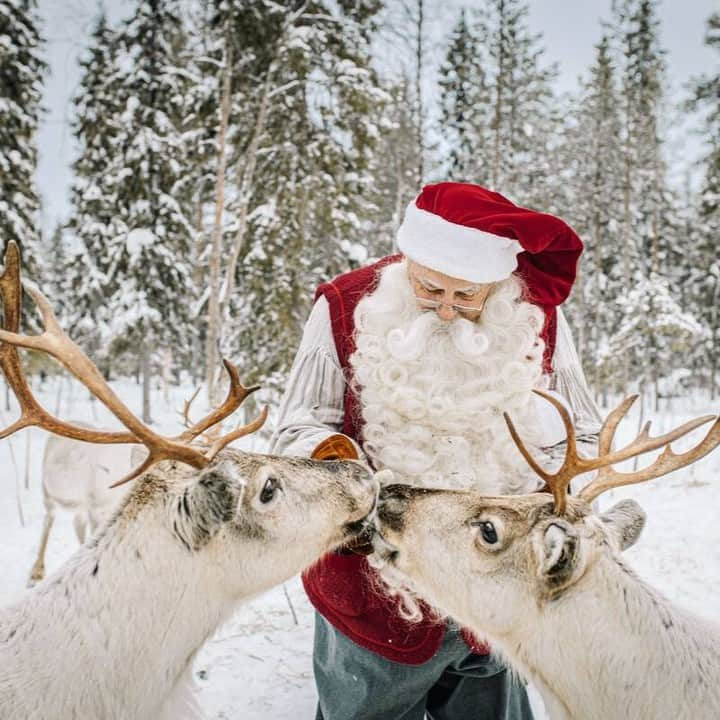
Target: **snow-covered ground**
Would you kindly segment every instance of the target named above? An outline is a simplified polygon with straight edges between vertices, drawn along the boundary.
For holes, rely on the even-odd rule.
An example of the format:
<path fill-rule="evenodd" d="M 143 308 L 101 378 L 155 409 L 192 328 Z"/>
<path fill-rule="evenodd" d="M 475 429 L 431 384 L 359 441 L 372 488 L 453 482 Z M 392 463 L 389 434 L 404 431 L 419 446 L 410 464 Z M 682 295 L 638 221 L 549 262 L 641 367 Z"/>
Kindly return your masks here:
<path fill-rule="evenodd" d="M 297 578 L 242 607 L 203 649 L 195 668 L 200 690 L 200 699 L 209 719 L 241 717 L 246 720 L 295 720 L 314 717 L 315 698 L 311 655 L 313 614 Z M 648 512 L 648 524 L 639 543 L 626 554 L 631 564 L 645 578 L 678 604 L 720 622 L 720 523 L 716 522 L 720 508 L 720 450 L 692 467 L 648 484 L 617 490 L 602 499 L 605 506 L 623 497 L 635 497 Z M 40 482 L 44 432 L 33 429 L 0 443 L 0 558 L 3 568 L 3 581 L 0 585 L 0 605 L 5 604 L 23 590 L 37 547 L 43 516 Z M 64 379 L 59 402 L 63 418 L 83 420 L 108 427 L 115 425 L 105 410 L 87 399 L 86 391 Z M 159 391 L 153 396 L 157 426 L 168 433 L 180 429 L 179 412 L 192 387 L 172 388 L 167 402 Z M 52 573 L 76 548 L 70 517 L 58 517 L 47 555 L 47 567 Z M 654 417 L 656 434 L 695 416 L 718 410 L 702 400 L 685 400 Z M 135 412 L 139 410 L 139 389 L 130 382 L 120 382 L 115 387 Z M 50 381 L 38 395 L 50 410 L 57 409 L 59 383 Z M 637 428 L 637 414 L 633 414 L 621 428 L 620 436 L 626 438 Z M 16 413 L 4 411 L 4 400 L 0 406 L 0 423 L 7 424 Z M 30 457 L 29 488 L 24 488 L 25 458 Z M 24 525 L 19 520 L 18 501 L 22 509 Z"/>

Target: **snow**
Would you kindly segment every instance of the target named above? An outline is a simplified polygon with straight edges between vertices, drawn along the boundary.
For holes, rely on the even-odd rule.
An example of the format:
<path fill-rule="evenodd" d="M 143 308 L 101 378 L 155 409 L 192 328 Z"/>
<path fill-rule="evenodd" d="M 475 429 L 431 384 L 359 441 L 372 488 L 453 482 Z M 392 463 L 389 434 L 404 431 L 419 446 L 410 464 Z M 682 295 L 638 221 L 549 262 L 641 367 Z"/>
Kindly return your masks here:
<path fill-rule="evenodd" d="M 296 622 L 282 586 L 241 607 L 232 619 L 206 644 L 195 666 L 201 704 L 210 720 L 240 717 L 244 720 L 294 720 L 313 717 L 316 697 L 312 676 L 312 639 L 313 611 L 296 577 L 284 586 L 297 618 Z M 720 487 L 720 450 L 690 468 L 645 485 L 616 490 L 601 499 L 604 508 L 624 497 L 636 498 L 648 514 L 648 524 L 638 544 L 625 554 L 631 566 L 675 603 L 720 622 L 720 525 L 717 521 Z M 3 561 L 3 582 L 0 586 L 0 604 L 6 604 L 23 589 L 36 550 L 43 516 L 40 488 L 41 459 L 45 433 L 34 429 L 26 433 L 0 442 L 3 491 L 0 495 L 0 556 Z M 48 408 L 55 411 L 60 404 L 62 416 L 109 427 L 118 424 L 72 380 L 52 378 L 36 393 Z M 153 405 L 159 430 L 170 433 L 180 430 L 178 412 L 194 388 L 188 385 L 170 388 L 167 401 L 161 389 L 154 390 Z M 717 410 L 701 398 L 674 399 L 654 417 L 654 432 L 658 434 L 692 417 Z M 48 570 L 53 572 L 76 548 L 70 517 L 60 515 L 56 521 L 47 556 Z M 120 381 L 114 388 L 135 412 L 140 411 L 140 388 L 129 381 Z M 619 428 L 621 442 L 638 429 L 636 413 Z M 0 406 L 0 424 L 6 425 L 17 413 L 4 410 L 4 400 Z M 31 458 L 28 490 L 23 483 L 26 457 Z M 246 449 L 262 450 L 253 438 L 245 438 Z M 17 508 L 18 491 L 26 525 L 20 524 Z M 545 716 L 538 710 L 538 720 Z"/>
<path fill-rule="evenodd" d="M 148 229 L 140 228 L 129 232 L 126 239 L 126 247 L 132 262 L 136 262 L 139 258 L 144 248 L 153 246 L 155 239 L 153 232 Z"/>

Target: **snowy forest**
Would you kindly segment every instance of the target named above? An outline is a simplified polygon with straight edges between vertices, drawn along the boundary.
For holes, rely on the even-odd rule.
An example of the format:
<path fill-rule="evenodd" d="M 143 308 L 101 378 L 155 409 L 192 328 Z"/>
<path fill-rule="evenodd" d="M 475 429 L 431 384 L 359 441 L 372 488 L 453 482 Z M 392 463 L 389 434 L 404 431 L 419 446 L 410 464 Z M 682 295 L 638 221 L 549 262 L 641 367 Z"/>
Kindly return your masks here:
<path fill-rule="evenodd" d="M 430 68 L 427 50 L 427 0 L 311 0 L 277 3 L 264 0 L 137 0 L 128 19 L 114 26 L 100 13 L 81 59 L 82 81 L 74 97 L 71 123 L 81 150 L 73 162 L 72 215 L 49 233 L 41 232 L 35 179 L 42 87 L 48 71 L 35 0 L 0 0 L 0 248 L 13 239 L 23 248 L 25 272 L 53 299 L 60 321 L 110 378 L 135 376 L 144 388 L 143 417 L 152 419 L 151 388 L 188 377 L 216 399 L 221 356 L 234 360 L 248 381 L 262 383 L 265 400 L 278 400 L 317 286 L 323 280 L 393 251 L 393 239 L 406 205 L 423 183 L 443 179 L 481 183 L 526 206 L 560 215 L 577 230 L 586 247 L 576 288 L 566 307 L 589 383 L 604 405 L 609 395 L 639 389 L 656 408 L 663 398 L 697 389 L 713 399 L 719 395 L 720 317 L 720 73 L 687 77 L 681 107 L 667 95 L 667 55 L 661 43 L 657 0 L 616 0 L 604 21 L 591 67 L 577 69 L 582 78 L 574 93 L 558 94 L 553 84 L 558 68 L 547 60 L 542 38 L 530 24 L 525 0 L 474 0 L 449 23 L 441 66 Z M 679 112 L 702 117 L 704 155 L 695 182 L 679 188 L 669 180 L 667 145 L 669 125 Z M 720 12 L 706 18 L 705 42 L 720 53 Z M 392 39 L 398 63 L 380 63 L 376 49 L 379 36 Z M 30 372 L 56 372 L 38 357 L 29 363 Z M 424 80 L 432 72 L 440 84 L 430 93 Z"/>

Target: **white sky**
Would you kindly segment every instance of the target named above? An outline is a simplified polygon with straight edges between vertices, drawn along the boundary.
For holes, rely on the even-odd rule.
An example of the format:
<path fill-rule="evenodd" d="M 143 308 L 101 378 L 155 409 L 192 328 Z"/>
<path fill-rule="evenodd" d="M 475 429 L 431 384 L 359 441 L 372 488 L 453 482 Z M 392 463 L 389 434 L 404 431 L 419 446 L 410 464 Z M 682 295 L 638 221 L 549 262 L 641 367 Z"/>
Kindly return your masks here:
<path fill-rule="evenodd" d="M 98 0 L 39 0 L 39 10 L 47 43 L 46 52 L 50 67 L 44 95 L 45 114 L 39 134 L 40 157 L 37 180 L 44 202 L 43 228 L 49 232 L 58 220 L 66 218 L 69 211 L 68 197 L 71 178 L 70 165 L 77 149 L 69 127 L 72 110 L 71 99 L 79 84 L 78 57 L 87 43 L 94 18 L 100 4 Z M 601 20 L 609 18 L 610 0 L 531 0 L 530 24 L 534 31 L 542 33 L 548 61 L 559 62 L 558 91 L 568 91 L 577 87 L 577 78 L 585 72 L 593 60 L 594 47 L 601 35 Z M 689 78 L 712 68 L 717 72 L 718 58 L 702 44 L 706 19 L 717 7 L 717 0 L 663 0 L 660 6 L 663 45 L 668 52 L 669 78 L 674 96 L 682 98 L 682 88 Z M 436 56 L 442 55 L 443 42 L 456 19 L 454 8 L 480 6 L 478 2 L 454 0 L 427 0 L 429 8 L 431 49 Z M 680 176 L 700 151 L 700 145 L 686 125 L 675 131 L 669 150 L 675 175 Z M 133 3 L 129 0 L 105 0 L 104 5 L 112 22 L 132 12 Z"/>

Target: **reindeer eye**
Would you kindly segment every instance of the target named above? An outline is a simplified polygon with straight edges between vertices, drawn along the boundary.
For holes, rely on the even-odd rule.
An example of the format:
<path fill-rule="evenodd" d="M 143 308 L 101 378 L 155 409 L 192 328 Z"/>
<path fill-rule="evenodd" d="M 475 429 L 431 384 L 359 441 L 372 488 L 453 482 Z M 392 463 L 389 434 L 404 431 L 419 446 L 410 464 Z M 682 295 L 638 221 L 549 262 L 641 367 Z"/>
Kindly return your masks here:
<path fill-rule="evenodd" d="M 280 482 L 275 478 L 270 476 L 267 480 L 260 494 L 259 498 L 261 503 L 266 504 L 272 501 L 280 488 Z"/>
<path fill-rule="evenodd" d="M 495 528 L 492 522 L 484 521 L 479 523 L 480 532 L 484 541 L 489 544 L 493 544 L 497 543 L 498 539 L 497 533 Z"/>

